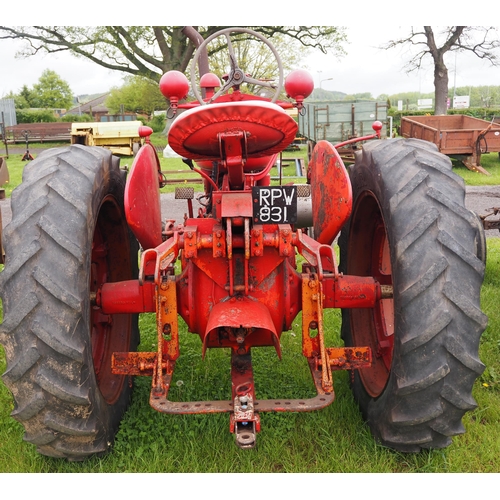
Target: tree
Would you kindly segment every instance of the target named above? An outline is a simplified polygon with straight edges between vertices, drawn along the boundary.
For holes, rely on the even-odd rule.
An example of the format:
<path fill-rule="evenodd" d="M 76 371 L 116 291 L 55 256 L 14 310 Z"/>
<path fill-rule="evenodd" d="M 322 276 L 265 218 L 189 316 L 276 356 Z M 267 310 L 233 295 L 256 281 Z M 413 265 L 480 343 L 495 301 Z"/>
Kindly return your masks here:
<path fill-rule="evenodd" d="M 166 71 L 174 69 L 184 72 L 187 68 L 195 49 L 195 44 L 189 37 L 189 27 L 147 26 L 99 26 L 95 27 L 75 26 L 30 26 L 14 27 L 0 26 L 0 39 L 24 39 L 27 43 L 21 55 L 29 56 L 41 52 L 55 53 L 65 51 L 94 62 L 108 69 L 122 71 L 129 74 L 142 76 L 158 81 Z M 278 26 L 259 26 L 250 28 L 273 40 L 280 35 L 290 41 L 299 42 L 303 47 L 320 50 L 325 53 L 329 50 L 342 54 L 341 44 L 346 38 L 344 30 L 336 27 Z M 196 27 L 203 39 L 225 27 L 217 26 Z"/>
<path fill-rule="evenodd" d="M 112 113 L 119 113 L 122 108 L 124 111 L 144 113 L 150 115 L 157 110 L 165 110 L 167 105 L 165 97 L 161 94 L 158 84 L 152 80 L 139 76 L 129 76 L 125 78 L 125 82 L 123 86 L 111 89 L 110 95 L 106 100 L 106 105 Z"/>
<path fill-rule="evenodd" d="M 28 85 L 23 85 L 21 91 L 17 94 L 11 91 L 7 95 L 3 96 L 8 99 L 13 99 L 15 106 L 17 110 L 22 109 L 29 108 L 31 107 L 30 103 L 32 98 L 32 91 L 26 86 Z"/>
<path fill-rule="evenodd" d="M 37 84 L 34 84 L 33 89 L 31 92 L 31 98 L 29 103 L 31 107 L 44 108 L 61 108 L 65 109 L 70 108 L 73 102 L 73 97 L 71 89 L 69 85 L 65 80 L 61 79 L 57 73 L 51 70 L 47 69 L 42 74 Z"/>
<path fill-rule="evenodd" d="M 19 108 L 33 107 L 32 102 L 34 97 L 32 89 L 29 89 L 27 85 L 24 85 L 19 93 L 19 97 L 16 101 L 16 106 L 17 106 L 19 102 Z"/>
<path fill-rule="evenodd" d="M 431 56 L 434 66 L 435 110 L 435 115 L 442 115 L 447 113 L 448 84 L 449 84 L 448 71 L 445 61 L 445 55 L 449 52 L 471 52 L 480 58 L 490 61 L 493 65 L 497 65 L 498 58 L 494 52 L 500 45 L 496 27 L 480 27 L 458 26 L 447 27 L 435 35 L 431 26 L 424 26 L 422 30 L 416 30 L 412 27 L 409 35 L 404 38 L 389 41 L 383 48 L 389 49 L 402 45 L 417 47 L 417 52 L 406 65 L 408 72 L 420 69 L 427 55 Z"/>

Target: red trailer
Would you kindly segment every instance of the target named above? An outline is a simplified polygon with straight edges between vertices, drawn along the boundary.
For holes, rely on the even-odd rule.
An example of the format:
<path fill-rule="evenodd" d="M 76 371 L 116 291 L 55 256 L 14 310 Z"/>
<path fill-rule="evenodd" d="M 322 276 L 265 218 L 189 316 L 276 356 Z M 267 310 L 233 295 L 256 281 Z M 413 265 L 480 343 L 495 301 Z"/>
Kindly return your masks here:
<path fill-rule="evenodd" d="M 406 138 L 416 138 L 425 140 L 436 144 L 440 152 L 447 155 L 459 157 L 468 169 L 490 175 L 480 164 L 481 154 L 500 151 L 500 124 L 464 115 L 443 115 L 441 116 L 415 116 L 403 117 L 401 123 L 401 135 Z"/>

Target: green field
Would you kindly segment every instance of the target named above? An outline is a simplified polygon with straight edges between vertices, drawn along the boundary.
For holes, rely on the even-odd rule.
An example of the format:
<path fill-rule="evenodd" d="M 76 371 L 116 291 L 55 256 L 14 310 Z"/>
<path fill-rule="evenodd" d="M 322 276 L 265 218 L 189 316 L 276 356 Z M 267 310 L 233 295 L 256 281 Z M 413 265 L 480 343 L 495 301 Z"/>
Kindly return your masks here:
<path fill-rule="evenodd" d="M 0 472 L 9 473 L 31 472 L 90 473 L 137 472 L 188 473 L 252 473 L 296 472 L 321 473 L 423 472 L 428 473 L 463 472 L 499 472 L 500 442 L 500 329 L 498 307 L 500 300 L 500 238 L 489 238 L 486 272 L 481 299 L 483 312 L 489 317 L 489 324 L 481 339 L 480 356 L 487 369 L 476 382 L 472 393 L 479 406 L 464 416 L 465 434 L 455 437 L 451 446 L 443 450 L 424 451 L 417 454 L 403 454 L 387 449 L 375 443 L 350 393 L 348 372 L 338 372 L 335 376 L 336 401 L 324 410 L 312 413 L 261 414 L 262 431 L 257 438 L 257 448 L 250 450 L 239 450 L 234 443 L 234 438 L 229 432 L 229 419 L 227 415 L 166 415 L 155 412 L 149 405 L 150 377 L 136 377 L 132 403 L 123 420 L 112 451 L 102 458 L 93 457 L 83 462 L 74 463 L 38 455 L 34 446 L 23 441 L 23 427 L 9 416 L 14 403 L 8 389 L 0 382 Z M 226 399 L 231 393 L 229 366 L 229 353 L 225 350 L 210 350 L 205 359 L 201 360 L 201 344 L 198 337 L 187 332 L 183 323 L 181 329 L 181 353 L 171 391 L 172 398 L 187 400 Z M 287 397 L 294 398 L 308 397 L 312 389 L 309 372 L 301 352 L 300 316 L 291 332 L 285 332 L 282 337 L 283 360 L 279 361 L 273 348 L 253 349 L 257 396 L 261 398 Z M 470 184 L 495 180 L 492 184 L 500 184 L 500 164 L 497 153 L 483 156 L 483 166 L 493 174 L 489 178 L 457 166 L 456 171 Z M 140 350 L 150 351 L 156 340 L 155 316 L 150 313 L 140 316 L 141 336 Z M 325 319 L 328 345 L 340 345 L 340 311 L 328 310 Z M 11 181 L 7 189 L 8 197 L 14 185 L 20 182 L 23 163 L 13 155 L 8 161 Z M 162 168 L 174 170 L 186 168 L 180 160 L 162 160 Z M 0 374 L 5 371 L 5 354 L 0 346 Z M 346 494 L 343 490 L 334 494 Z"/>

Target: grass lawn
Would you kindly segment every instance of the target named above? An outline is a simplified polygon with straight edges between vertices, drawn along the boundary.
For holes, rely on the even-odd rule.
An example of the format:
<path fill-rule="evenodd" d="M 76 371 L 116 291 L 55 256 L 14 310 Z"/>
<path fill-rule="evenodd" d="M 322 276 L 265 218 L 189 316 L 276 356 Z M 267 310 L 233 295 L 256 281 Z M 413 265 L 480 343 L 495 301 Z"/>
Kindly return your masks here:
<path fill-rule="evenodd" d="M 194 187 L 196 192 L 203 192 L 203 182 L 191 183 L 192 180 L 200 181 L 200 175 L 190 170 L 188 166 L 179 158 L 164 158 L 161 150 L 158 154 L 163 174 L 169 182 L 160 192 L 173 192 L 177 186 L 188 185 Z M 21 183 L 23 169 L 27 161 L 22 161 L 23 153 L 12 153 L 12 146 L 9 146 L 9 158 L 6 159 L 10 179 L 9 183 L 3 186 L 6 196 L 10 197 L 13 189 Z M 299 152 L 286 152 L 283 154 L 284 166 L 282 174 L 283 178 L 283 182 L 290 182 L 294 181 L 302 183 L 306 180 L 295 177 L 295 163 L 285 159 L 298 157 L 306 159 L 307 155 L 307 150 L 304 145 Z M 44 149 L 51 147 L 57 147 L 66 146 L 69 144 L 29 144 L 29 150 L 34 158 Z M 134 157 L 121 157 L 120 166 L 131 168 Z M 165 139 L 160 137 L 159 134 L 153 134 L 152 143 L 159 146 L 165 144 Z M 272 167 L 271 176 L 278 178 L 279 175 L 276 167 Z M 0 147 L 0 155 L 4 155 L 5 150 Z M 16 145 L 16 148 L 23 147 L 22 145 Z M 169 183 L 176 180 L 179 182 L 173 183 Z M 276 178 L 274 182 L 279 182 Z"/>
<path fill-rule="evenodd" d="M 489 153 L 481 156 L 481 164 L 491 175 L 487 175 L 469 170 L 458 160 L 452 159 L 454 171 L 464 178 L 466 185 L 474 186 L 485 185 L 500 185 L 500 158 L 498 153 Z M 163 188 L 161 192 L 173 192 L 176 186 L 185 184 L 184 180 L 199 180 L 200 176 L 196 173 L 189 170 L 188 166 L 179 158 L 163 158 L 162 152 L 158 153 L 163 173 L 169 181 L 178 180 L 177 184 L 169 184 Z M 283 183 L 288 182 L 304 182 L 304 178 L 295 177 L 295 164 L 292 158 L 302 158 L 307 166 L 307 147 L 303 144 L 298 151 L 283 153 L 283 162 L 284 166 L 282 174 Z M 22 159 L 23 154 L 10 154 L 7 162 L 11 182 L 3 187 L 8 198 L 13 190 L 21 181 L 23 168 L 26 163 Z M 60 147 L 68 144 L 30 144 L 30 152 L 35 158 L 40 151 L 49 147 Z M 153 134 L 152 143 L 159 146 L 164 144 L 165 139 L 158 134 Z M 134 157 L 122 157 L 120 165 L 131 167 Z M 271 172 L 274 182 L 279 182 L 279 171 L 274 167 Z M 194 187 L 196 191 L 203 192 L 203 183 L 188 184 Z M 0 149 L 0 154 L 4 153 L 4 149 Z"/>
<path fill-rule="evenodd" d="M 158 413 L 149 406 L 150 377 L 137 377 L 132 403 L 123 420 L 111 453 L 101 458 L 95 457 L 81 463 L 73 463 L 38 455 L 34 446 L 23 441 L 23 427 L 9 416 L 14 403 L 7 388 L 0 381 L 0 472 L 58 472 L 62 473 L 125 472 L 210 472 L 214 473 L 283 472 L 355 472 L 359 473 L 378 472 L 499 472 L 500 442 L 500 329 L 498 307 L 500 300 L 500 238 L 488 238 L 488 259 L 481 299 L 483 312 L 489 316 L 489 324 L 481 339 L 480 356 L 487 368 L 472 390 L 479 407 L 464 416 L 465 434 L 454 438 L 452 445 L 444 450 L 423 451 L 417 454 L 403 454 L 386 449 L 375 442 L 361 416 L 350 392 L 348 373 L 339 371 L 335 376 L 336 401 L 325 409 L 314 413 L 261 414 L 262 431 L 257 438 L 257 448 L 250 450 L 238 450 L 229 431 L 229 415 L 166 415 Z M 171 391 L 172 398 L 188 400 L 229 398 L 230 392 L 229 353 L 225 350 L 209 350 L 205 360 L 201 360 L 201 343 L 198 336 L 187 333 L 185 325 L 181 323 L 181 356 L 178 362 Z M 300 398 L 311 394 L 312 386 L 308 369 L 301 353 L 300 315 L 296 320 L 293 331 L 284 333 L 282 337 L 283 360 L 279 361 L 273 348 L 253 349 L 257 396 L 263 398 L 285 397 Z M 143 313 L 140 318 L 141 332 L 140 350 L 151 351 L 156 341 L 155 315 Z M 327 310 L 325 317 L 328 345 L 342 345 L 340 338 L 340 311 Z M 23 163 L 12 154 L 8 164 L 11 180 L 6 193 L 10 197 L 11 187 L 20 182 Z M 483 156 L 483 165 L 497 181 L 492 184 L 500 184 L 500 163 L 496 153 Z M 456 171 L 471 185 L 486 180 L 485 176 L 457 167 Z M 162 160 L 162 168 L 173 170 L 186 169 L 180 160 Z M 5 354 L 0 346 L 0 373 L 5 372 Z"/>
<path fill-rule="evenodd" d="M 459 175 L 464 178 L 466 185 L 474 186 L 489 185 L 500 185 L 500 158 L 499 153 L 489 153 L 481 156 L 481 166 L 487 170 L 490 175 L 487 175 L 469 170 L 459 160 L 452 159 L 454 170 Z"/>

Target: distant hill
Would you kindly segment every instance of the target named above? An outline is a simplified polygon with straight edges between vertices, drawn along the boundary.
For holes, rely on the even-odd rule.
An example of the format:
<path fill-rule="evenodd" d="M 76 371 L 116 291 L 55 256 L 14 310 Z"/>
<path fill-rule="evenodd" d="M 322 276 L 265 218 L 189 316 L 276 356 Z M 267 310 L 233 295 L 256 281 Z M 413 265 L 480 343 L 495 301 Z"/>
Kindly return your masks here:
<path fill-rule="evenodd" d="M 401 100 L 405 109 L 417 109 L 419 99 L 434 99 L 434 92 L 422 93 L 417 91 L 397 93 L 392 95 L 382 94 L 375 98 L 369 92 L 352 94 L 315 88 L 311 95 L 305 101 L 351 101 L 368 100 L 387 101 L 395 108 Z M 449 87 L 448 91 L 448 95 L 451 101 L 454 95 L 461 96 L 469 96 L 470 100 L 470 107 L 493 108 L 500 107 L 500 86 L 470 86 L 468 87 Z"/>
<path fill-rule="evenodd" d="M 311 101 L 334 101 L 343 100 L 346 95 L 345 93 L 336 91 L 331 91 L 319 88 L 315 88 L 312 93 L 307 99 Z"/>

